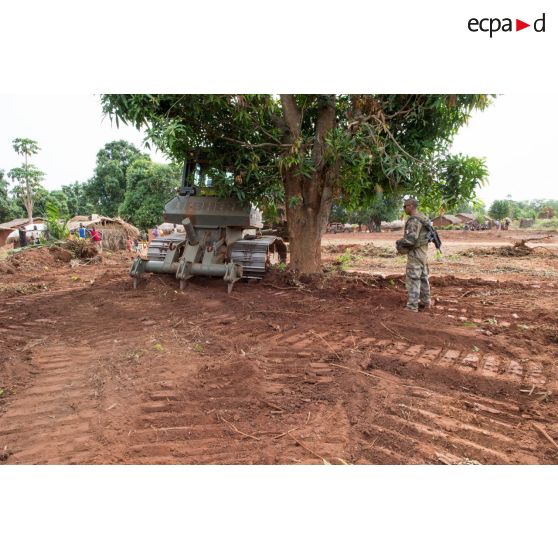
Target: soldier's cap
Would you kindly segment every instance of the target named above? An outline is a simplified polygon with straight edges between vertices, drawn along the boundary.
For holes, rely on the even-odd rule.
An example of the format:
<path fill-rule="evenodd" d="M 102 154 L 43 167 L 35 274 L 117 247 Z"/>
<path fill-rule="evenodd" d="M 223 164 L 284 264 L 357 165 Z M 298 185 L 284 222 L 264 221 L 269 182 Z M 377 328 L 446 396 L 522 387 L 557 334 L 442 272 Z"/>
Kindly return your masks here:
<path fill-rule="evenodd" d="M 408 205 L 410 205 L 416 208 L 417 206 L 418 208 L 418 200 L 414 198 L 409 198 L 405 200 L 404 201 L 404 207 Z"/>

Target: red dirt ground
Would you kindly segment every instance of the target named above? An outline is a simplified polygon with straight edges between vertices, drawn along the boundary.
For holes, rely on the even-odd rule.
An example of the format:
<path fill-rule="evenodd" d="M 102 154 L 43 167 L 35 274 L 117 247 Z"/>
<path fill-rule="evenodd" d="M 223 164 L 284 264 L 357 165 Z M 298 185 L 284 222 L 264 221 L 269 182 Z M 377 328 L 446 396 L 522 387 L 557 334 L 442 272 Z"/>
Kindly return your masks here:
<path fill-rule="evenodd" d="M 431 281 L 437 304 L 431 311 L 415 314 L 404 311 L 403 265 L 395 259 L 389 265 L 400 274 L 384 278 L 338 272 L 305 283 L 277 271 L 260 284 L 240 283 L 229 297 L 221 280 L 196 279 L 181 293 L 172 277 L 152 276 L 134 291 L 127 275 L 129 255 L 106 255 L 101 264 L 75 267 L 36 254 L 33 265 L 22 264 L 12 273 L 0 272 L 0 460 L 4 463 L 267 463 L 398 464 L 417 463 L 558 464 L 557 283 L 551 274 L 557 265 L 531 257 L 529 269 L 542 275 L 482 272 L 474 279 L 440 274 Z"/>

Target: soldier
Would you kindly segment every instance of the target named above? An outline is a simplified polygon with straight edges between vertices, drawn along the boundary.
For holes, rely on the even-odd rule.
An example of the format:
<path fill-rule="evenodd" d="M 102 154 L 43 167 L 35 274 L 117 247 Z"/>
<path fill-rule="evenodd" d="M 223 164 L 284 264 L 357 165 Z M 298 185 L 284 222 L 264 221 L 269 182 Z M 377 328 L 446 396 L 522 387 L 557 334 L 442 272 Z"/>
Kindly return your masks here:
<path fill-rule="evenodd" d="M 418 201 L 412 197 L 404 201 L 404 211 L 409 216 L 405 226 L 404 237 L 396 242 L 398 253 L 407 254 L 406 281 L 406 286 L 408 294 L 408 301 L 405 309 L 417 313 L 419 308 L 427 309 L 431 307 L 427 257 L 428 247 L 428 237 L 424 222 L 428 223 L 428 217 L 417 211 Z"/>

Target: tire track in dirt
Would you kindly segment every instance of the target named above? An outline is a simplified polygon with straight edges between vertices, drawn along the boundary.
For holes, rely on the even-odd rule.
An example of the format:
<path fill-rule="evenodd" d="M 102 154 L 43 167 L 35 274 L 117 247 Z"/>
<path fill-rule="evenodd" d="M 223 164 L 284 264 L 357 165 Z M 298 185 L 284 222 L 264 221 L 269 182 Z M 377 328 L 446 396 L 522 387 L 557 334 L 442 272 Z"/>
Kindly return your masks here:
<path fill-rule="evenodd" d="M 95 387 L 84 372 L 88 367 L 92 356 L 91 349 L 54 345 L 43 349 L 34 356 L 33 363 L 34 377 L 31 386 L 21 392 L 0 420 L 0 443 L 7 445 L 12 454 L 10 463 L 64 463 L 87 462 L 95 443 L 95 435 L 90 422 L 95 415 L 98 404 L 95 398 Z"/>
<path fill-rule="evenodd" d="M 432 462 L 438 456 L 449 462 L 476 460 L 483 463 L 539 463 L 539 459 L 534 456 L 539 445 L 536 434 L 520 426 L 524 421 L 517 404 L 505 404 L 498 398 L 489 395 L 498 393 L 502 386 L 514 392 L 525 386 L 543 390 L 547 383 L 548 373 L 539 362 L 531 360 L 522 362 L 485 352 L 429 347 L 404 341 L 366 337 L 363 331 L 335 332 L 329 330 L 291 331 L 270 336 L 264 332 L 254 335 L 250 342 L 266 344 L 267 348 L 260 351 L 259 357 L 267 362 L 268 373 L 264 376 L 270 393 L 281 394 L 292 377 L 286 372 L 295 370 L 295 380 L 304 371 L 307 383 L 309 373 L 318 371 L 319 376 L 309 382 L 313 386 L 306 395 L 299 385 L 299 396 L 309 395 L 311 399 L 319 399 L 320 390 L 331 382 L 340 382 L 335 357 L 351 349 L 365 352 L 383 364 L 392 365 L 393 372 L 384 366 L 372 369 L 375 376 L 380 375 L 392 390 L 394 384 L 407 382 L 398 398 L 381 417 L 381 421 L 371 420 L 366 426 L 363 438 L 369 438 L 374 431 L 374 449 L 361 439 L 353 442 L 363 446 L 365 454 L 373 462 L 416 463 Z M 463 383 L 478 385 L 478 390 L 488 396 L 468 395 L 463 386 L 456 398 L 456 378 L 461 378 Z M 320 441 L 315 453 L 331 458 L 327 439 Z M 234 336 L 241 335 L 242 327 L 216 328 L 216 333 L 227 331 Z M 403 381 L 397 376 L 399 364 L 410 368 Z M 349 422 L 346 411 L 338 411 L 335 421 Z M 418 397 L 408 392 L 422 390 L 428 393 L 428 398 Z M 414 369 L 419 369 L 422 381 L 416 382 L 411 376 Z M 218 317 L 228 323 L 230 316 L 225 314 Z M 330 442 L 339 451 L 339 439 Z M 281 406 L 281 398 L 276 396 L 274 402 Z M 352 438 L 348 428 L 347 439 Z M 323 352 L 330 354 L 323 359 Z"/>
<path fill-rule="evenodd" d="M 32 381 L 19 392 L 0 418 L 0 446 L 8 445 L 13 454 L 9 463 L 82 463 L 120 461 L 131 463 L 307 463 L 418 463 L 478 461 L 484 463 L 532 463 L 553 462 L 546 442 L 529 427 L 519 389 L 546 391 L 554 372 L 535 358 L 521 360 L 488 351 L 457 348 L 471 345 L 471 339 L 459 339 L 459 332 L 447 334 L 447 346 L 390 339 L 381 328 L 365 329 L 366 321 L 350 320 L 333 328 L 319 314 L 299 325 L 296 319 L 280 321 L 281 327 L 247 296 L 241 292 L 237 304 L 220 295 L 199 305 L 199 291 L 181 295 L 149 293 L 142 295 L 122 288 L 122 281 L 86 289 L 21 297 L 23 319 L 5 322 L 5 343 L 31 357 Z M 104 317 L 103 327 L 78 343 L 83 326 L 83 315 Z M 160 341 L 165 352 L 152 351 L 146 361 L 124 360 L 126 352 L 149 349 Z M 119 392 L 118 370 L 127 369 L 133 385 Z M 113 420 L 106 413 L 117 401 L 121 414 Z M 294 311 L 297 301 L 290 301 L 289 313 L 307 315 L 308 310 Z M 50 302 L 62 309 L 54 319 Z M 2 309 L 0 315 L 11 316 L 16 308 Z M 268 309 L 272 318 L 283 306 Z M 100 367 L 101 354 L 108 368 Z"/>

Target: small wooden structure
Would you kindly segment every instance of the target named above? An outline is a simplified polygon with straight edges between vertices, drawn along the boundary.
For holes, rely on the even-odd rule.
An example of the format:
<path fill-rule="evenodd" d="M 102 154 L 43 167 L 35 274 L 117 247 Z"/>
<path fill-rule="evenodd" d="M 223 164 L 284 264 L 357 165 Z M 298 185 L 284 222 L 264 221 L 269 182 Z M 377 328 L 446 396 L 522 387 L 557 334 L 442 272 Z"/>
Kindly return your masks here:
<path fill-rule="evenodd" d="M 20 226 L 25 225 L 27 228 L 30 224 L 30 220 L 27 218 L 20 218 L 4 223 L 0 224 L 0 247 L 5 246 L 11 233 L 17 230 Z M 33 224 L 42 224 L 46 221 L 41 217 L 33 217 Z"/>

